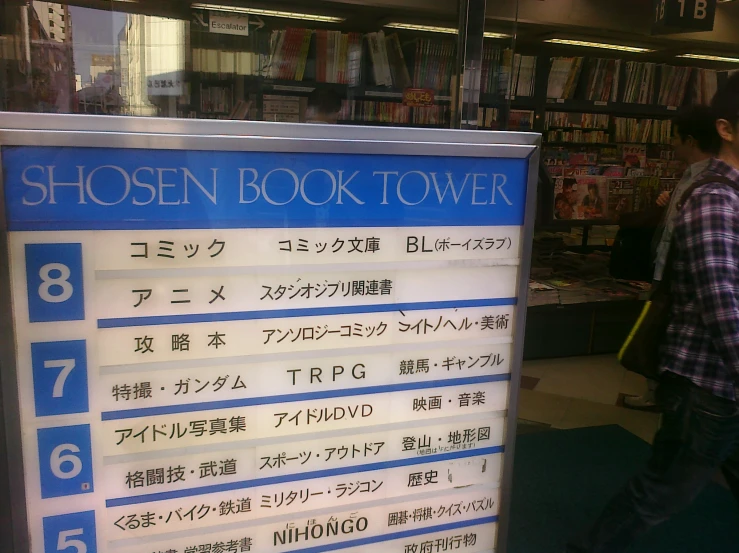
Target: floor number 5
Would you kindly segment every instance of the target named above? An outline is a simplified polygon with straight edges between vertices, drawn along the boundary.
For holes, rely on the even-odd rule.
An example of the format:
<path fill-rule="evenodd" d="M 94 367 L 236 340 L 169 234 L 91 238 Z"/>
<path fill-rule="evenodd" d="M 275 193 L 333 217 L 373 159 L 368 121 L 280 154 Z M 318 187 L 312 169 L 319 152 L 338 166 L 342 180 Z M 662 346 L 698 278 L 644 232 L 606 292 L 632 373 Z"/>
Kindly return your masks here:
<path fill-rule="evenodd" d="M 46 517 L 43 520 L 44 546 L 43 553 L 97 553 L 97 542 L 95 516 L 95 511 L 65 514 Z"/>
<path fill-rule="evenodd" d="M 76 539 L 69 539 L 78 536 L 83 536 L 85 531 L 81 528 L 62 531 L 58 533 L 57 551 L 64 552 L 71 547 L 75 548 L 75 553 L 87 553 L 87 546 L 83 541 Z"/>

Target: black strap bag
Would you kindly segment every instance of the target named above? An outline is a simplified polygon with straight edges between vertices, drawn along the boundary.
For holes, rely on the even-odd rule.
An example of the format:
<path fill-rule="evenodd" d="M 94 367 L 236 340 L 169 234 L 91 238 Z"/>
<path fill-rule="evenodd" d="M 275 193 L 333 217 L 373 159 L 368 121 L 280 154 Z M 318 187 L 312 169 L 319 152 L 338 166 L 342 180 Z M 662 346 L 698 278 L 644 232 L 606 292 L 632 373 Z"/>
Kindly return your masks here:
<path fill-rule="evenodd" d="M 640 374 L 648 379 L 657 380 L 659 376 L 660 350 L 671 317 L 672 303 L 671 283 L 672 277 L 672 264 L 674 260 L 674 241 L 670 248 L 665 264 L 665 269 L 662 280 L 657 282 L 649 299 L 646 303 L 640 315 L 618 354 L 618 360 L 627 370 Z M 682 196 L 678 204 L 678 210 L 682 209 L 685 203 L 695 190 L 704 185 L 718 182 L 739 191 L 739 184 L 725 177 L 713 175 L 699 180 L 691 185 Z"/>

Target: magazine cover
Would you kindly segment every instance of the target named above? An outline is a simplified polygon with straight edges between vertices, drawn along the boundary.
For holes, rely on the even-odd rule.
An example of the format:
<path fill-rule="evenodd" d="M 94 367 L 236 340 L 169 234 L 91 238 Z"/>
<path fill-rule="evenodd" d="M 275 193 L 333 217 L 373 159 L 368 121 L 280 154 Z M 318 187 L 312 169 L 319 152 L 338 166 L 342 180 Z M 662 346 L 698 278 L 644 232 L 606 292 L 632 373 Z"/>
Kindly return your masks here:
<path fill-rule="evenodd" d="M 578 176 L 576 177 L 558 177 L 555 181 L 555 187 L 554 216 L 555 220 L 575 220 L 603 219 L 607 216 L 608 179 L 600 176 Z"/>
<path fill-rule="evenodd" d="M 640 177 L 636 178 L 636 192 L 634 210 L 637 211 L 642 211 L 649 208 L 654 205 L 660 192 L 660 177 L 646 177 Z"/>
<path fill-rule="evenodd" d="M 622 158 L 625 163 L 626 167 L 641 168 L 645 168 L 647 157 L 646 145 L 624 145 L 622 148 Z"/>
<path fill-rule="evenodd" d="M 632 212 L 634 207 L 634 179 L 611 179 L 608 186 L 608 207 L 607 211 L 611 219 L 616 220 L 624 213 Z"/>

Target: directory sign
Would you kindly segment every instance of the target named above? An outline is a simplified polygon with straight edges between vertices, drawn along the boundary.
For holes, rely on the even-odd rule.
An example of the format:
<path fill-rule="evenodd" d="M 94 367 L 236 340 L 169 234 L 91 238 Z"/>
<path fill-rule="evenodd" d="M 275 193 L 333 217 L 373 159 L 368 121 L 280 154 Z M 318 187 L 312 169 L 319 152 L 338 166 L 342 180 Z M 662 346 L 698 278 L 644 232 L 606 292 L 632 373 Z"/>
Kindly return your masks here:
<path fill-rule="evenodd" d="M 144 135 L 120 138 L 59 132 L 58 144 L 38 143 L 31 134 L 3 132 L 1 147 L 23 473 L 31 553 L 315 553 L 324 551 L 406 553 L 454 551 L 480 553 L 494 550 L 502 506 L 501 481 L 506 470 L 512 379 L 519 371 L 528 266 L 525 212 L 533 197 L 528 184 L 536 146 L 451 148 L 441 131 L 410 153 L 406 144 L 335 140 L 330 148 L 312 146 L 322 135 L 272 144 L 264 128 L 260 135 L 223 148 L 195 135 L 163 137 L 158 148 L 141 148 Z"/>

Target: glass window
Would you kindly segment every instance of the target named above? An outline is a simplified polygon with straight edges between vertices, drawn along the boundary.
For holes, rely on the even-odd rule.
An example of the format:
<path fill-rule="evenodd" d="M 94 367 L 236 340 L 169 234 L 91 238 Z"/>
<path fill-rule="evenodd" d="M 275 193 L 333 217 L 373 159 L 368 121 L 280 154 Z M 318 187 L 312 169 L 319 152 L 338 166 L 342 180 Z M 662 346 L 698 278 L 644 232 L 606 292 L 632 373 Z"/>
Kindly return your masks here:
<path fill-rule="evenodd" d="M 33 0 L 24 5 L 4 5 L 1 31 L 4 47 L 0 55 L 0 109 L 11 111 L 105 114 L 146 116 L 433 127 L 459 126 L 461 106 L 471 98 L 462 98 L 458 91 L 467 89 L 476 73 L 460 75 L 459 20 L 457 0 L 421 8 L 412 0 L 373 2 L 365 7 L 349 0 L 305 4 L 299 9 L 279 1 L 258 9 L 244 0 L 227 5 L 196 3 L 167 3 L 156 7 L 149 3 L 96 0 L 52 3 Z M 512 23 L 497 24 L 503 38 L 485 39 L 511 58 Z M 489 83 L 483 93 L 498 97 L 498 81 L 493 95 Z"/>

